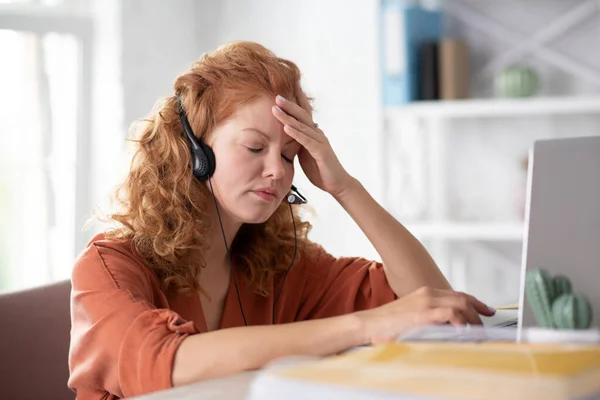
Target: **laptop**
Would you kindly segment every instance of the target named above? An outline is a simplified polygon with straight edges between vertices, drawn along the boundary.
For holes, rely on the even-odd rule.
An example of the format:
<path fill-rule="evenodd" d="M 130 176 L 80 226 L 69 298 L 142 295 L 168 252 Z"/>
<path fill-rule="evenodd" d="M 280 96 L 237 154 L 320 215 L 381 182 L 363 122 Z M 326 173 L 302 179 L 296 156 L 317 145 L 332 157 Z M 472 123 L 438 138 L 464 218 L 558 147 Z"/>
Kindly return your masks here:
<path fill-rule="evenodd" d="M 585 294 L 589 299 L 595 312 L 594 321 L 600 322 L 600 136 L 539 140 L 535 142 L 530 152 L 527 188 L 527 198 L 520 284 L 520 297 L 518 306 L 510 310 L 499 310 L 496 316 L 484 320 L 485 326 L 502 327 L 535 327 L 537 324 L 527 301 L 525 290 L 525 275 L 528 269 L 543 268 L 553 275 L 560 274 L 568 276 L 573 284 L 573 290 Z"/>
<path fill-rule="evenodd" d="M 448 326 L 431 326 L 421 327 L 403 336 L 400 340 L 439 340 L 458 341 L 489 340 L 520 341 L 524 328 L 536 328 L 537 324 L 527 301 L 525 290 L 525 277 L 528 269 L 543 268 L 553 275 L 562 274 L 569 276 L 573 286 L 573 291 L 585 294 L 591 302 L 594 313 L 592 327 L 600 327 L 600 136 L 542 140 L 536 141 L 530 151 L 527 190 L 527 197 L 521 271 L 519 304 L 498 311 L 494 317 L 482 317 L 485 332 L 481 333 L 476 326 L 459 329 Z M 505 332 L 486 328 L 509 328 Z M 598 332 L 589 332 L 596 335 L 592 341 L 597 341 Z"/>
<path fill-rule="evenodd" d="M 537 325 L 525 293 L 525 275 L 528 269 L 543 268 L 552 275 L 561 274 L 568 276 L 572 283 L 573 291 L 582 293 L 589 298 L 594 313 L 592 325 L 598 328 L 600 320 L 600 136 L 542 140 L 535 142 L 530 152 L 527 191 L 527 198 L 520 284 L 520 293 L 518 319 L 518 331 Z"/>

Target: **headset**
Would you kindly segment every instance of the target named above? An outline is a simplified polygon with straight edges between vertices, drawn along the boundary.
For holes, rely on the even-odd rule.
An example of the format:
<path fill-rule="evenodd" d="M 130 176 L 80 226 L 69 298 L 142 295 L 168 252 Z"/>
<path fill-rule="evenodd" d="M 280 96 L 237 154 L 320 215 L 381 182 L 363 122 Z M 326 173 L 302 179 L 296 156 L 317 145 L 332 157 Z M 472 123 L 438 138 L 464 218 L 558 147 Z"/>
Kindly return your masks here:
<path fill-rule="evenodd" d="M 230 272 L 233 278 L 240 310 L 245 326 L 248 326 L 244 312 L 234 271 L 229 248 L 225 235 L 216 198 L 213 191 L 211 178 L 215 171 L 216 165 L 215 155 L 211 147 L 203 141 L 201 137 L 197 138 L 194 134 L 182 104 L 180 94 L 177 92 L 176 97 L 178 108 L 178 113 L 185 133 L 190 143 L 192 170 L 194 176 L 200 181 L 208 181 L 219 221 L 230 267 Z M 297 236 L 295 222 L 291 204 L 307 204 L 306 198 L 300 194 L 295 186 L 291 184 L 291 193 L 287 197 L 287 201 L 289 205 L 294 231 L 294 251 L 291 263 L 286 270 L 277 295 L 274 301 L 272 309 L 272 324 L 274 324 L 274 316 L 275 306 L 282 292 L 283 286 L 288 273 L 295 261 L 297 249 Z"/>

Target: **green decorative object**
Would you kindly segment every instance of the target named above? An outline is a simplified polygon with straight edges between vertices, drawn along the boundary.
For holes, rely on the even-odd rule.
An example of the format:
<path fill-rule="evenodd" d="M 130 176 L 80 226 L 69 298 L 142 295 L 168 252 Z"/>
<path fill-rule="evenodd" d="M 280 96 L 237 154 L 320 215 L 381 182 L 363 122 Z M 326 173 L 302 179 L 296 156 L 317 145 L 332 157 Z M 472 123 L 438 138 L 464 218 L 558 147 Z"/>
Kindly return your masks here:
<path fill-rule="evenodd" d="M 552 315 L 555 327 L 562 329 L 587 329 L 591 325 L 592 319 L 592 308 L 587 298 L 581 294 L 567 293 L 569 294 L 564 294 L 555 300 L 552 306 Z"/>
<path fill-rule="evenodd" d="M 526 272 L 526 293 L 528 301 L 532 309 L 535 318 L 541 326 L 549 328 L 553 327 L 552 314 L 552 303 L 555 297 L 554 292 L 554 287 L 552 278 L 549 273 L 542 269 L 533 269 Z"/>
<path fill-rule="evenodd" d="M 552 282 L 554 287 L 553 293 L 554 292 L 555 299 L 559 298 L 561 295 L 571 293 L 572 291 L 572 286 L 571 282 L 567 276 L 561 275 L 557 275 L 552 278 Z"/>
<path fill-rule="evenodd" d="M 537 93 L 539 86 L 539 81 L 537 72 L 529 67 L 511 66 L 502 70 L 497 77 L 495 82 L 497 94 L 502 97 L 518 98 L 521 97 L 530 97 Z"/>
<path fill-rule="evenodd" d="M 553 277 L 546 271 L 542 269 L 530 269 L 526 274 L 525 290 L 528 302 L 532 309 L 535 318 L 540 326 L 548 328 L 571 329 L 586 329 L 590 327 L 593 316 L 591 305 L 589 301 L 584 295 L 572 292 L 572 284 L 568 277 L 561 275 L 557 275 Z"/>

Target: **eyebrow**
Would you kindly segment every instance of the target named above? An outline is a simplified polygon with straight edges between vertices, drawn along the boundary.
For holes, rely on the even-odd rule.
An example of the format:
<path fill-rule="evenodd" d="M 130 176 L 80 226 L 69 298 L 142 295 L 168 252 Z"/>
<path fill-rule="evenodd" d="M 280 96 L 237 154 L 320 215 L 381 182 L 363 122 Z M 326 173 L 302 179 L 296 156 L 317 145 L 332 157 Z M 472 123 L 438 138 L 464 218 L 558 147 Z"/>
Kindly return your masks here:
<path fill-rule="evenodd" d="M 269 141 L 271 141 L 271 138 L 265 133 L 258 129 L 254 128 L 245 128 L 241 130 L 244 131 L 253 131 L 263 136 Z M 284 144 L 284 147 L 294 142 L 297 142 L 293 138 L 288 141 L 288 142 Z"/>

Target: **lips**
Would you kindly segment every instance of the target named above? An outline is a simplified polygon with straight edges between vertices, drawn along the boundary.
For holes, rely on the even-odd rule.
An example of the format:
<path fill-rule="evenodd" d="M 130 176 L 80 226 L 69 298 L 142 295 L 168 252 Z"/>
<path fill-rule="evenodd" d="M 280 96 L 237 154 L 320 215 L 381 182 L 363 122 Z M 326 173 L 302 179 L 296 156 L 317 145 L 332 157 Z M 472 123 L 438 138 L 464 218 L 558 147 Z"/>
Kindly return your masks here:
<path fill-rule="evenodd" d="M 258 192 L 263 192 L 272 196 L 277 197 L 277 190 L 271 187 L 262 187 L 264 188 L 260 188 L 253 191 Z"/>
<path fill-rule="evenodd" d="M 271 201 L 276 199 L 277 197 L 278 199 L 277 191 L 273 188 L 269 187 L 266 187 L 251 191 L 254 193 L 258 196 L 265 200 Z"/>

